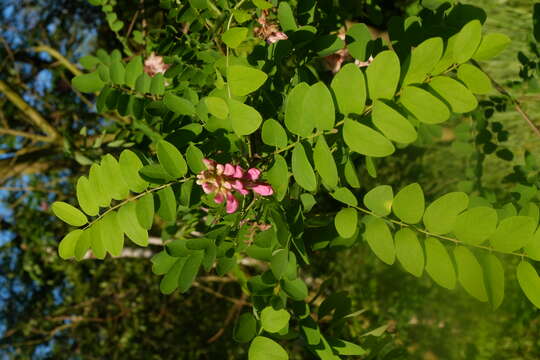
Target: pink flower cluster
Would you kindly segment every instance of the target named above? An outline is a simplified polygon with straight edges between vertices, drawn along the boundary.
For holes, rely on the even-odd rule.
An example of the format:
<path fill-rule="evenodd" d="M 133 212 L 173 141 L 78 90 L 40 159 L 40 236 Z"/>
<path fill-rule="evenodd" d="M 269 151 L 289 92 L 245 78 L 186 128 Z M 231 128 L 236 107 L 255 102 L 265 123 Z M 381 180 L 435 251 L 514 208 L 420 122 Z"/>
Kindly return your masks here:
<path fill-rule="evenodd" d="M 259 169 L 251 168 L 246 171 L 239 166 L 228 163 L 224 165 L 209 159 L 202 159 L 207 169 L 197 175 L 197 184 L 201 186 L 204 192 L 208 194 L 215 194 L 214 201 L 219 204 L 226 200 L 226 209 L 227 213 L 234 213 L 238 208 L 239 203 L 237 198 L 233 195 L 233 190 L 244 196 L 248 194 L 250 190 L 263 196 L 269 196 L 273 194 L 273 188 L 268 184 L 258 180 L 261 173 Z"/>
<path fill-rule="evenodd" d="M 145 60 L 144 65 L 144 72 L 148 74 L 150 77 L 154 77 L 156 74 L 160 73 L 164 74 L 170 66 L 170 65 L 165 63 L 162 56 L 157 56 L 153 51 L 150 56 Z"/>

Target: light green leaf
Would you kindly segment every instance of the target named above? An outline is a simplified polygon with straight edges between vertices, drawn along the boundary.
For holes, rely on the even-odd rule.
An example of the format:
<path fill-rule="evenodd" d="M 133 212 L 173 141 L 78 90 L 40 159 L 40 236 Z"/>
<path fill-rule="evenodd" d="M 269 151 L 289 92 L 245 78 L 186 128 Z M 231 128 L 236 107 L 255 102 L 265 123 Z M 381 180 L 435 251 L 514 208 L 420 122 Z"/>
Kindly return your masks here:
<path fill-rule="evenodd" d="M 289 178 L 288 168 L 286 160 L 280 155 L 276 154 L 274 157 L 274 163 L 272 167 L 268 171 L 266 176 L 274 191 L 276 197 L 279 202 L 284 198 L 288 188 Z"/>
<path fill-rule="evenodd" d="M 245 343 L 250 341 L 255 337 L 257 330 L 257 321 L 254 316 L 250 313 L 244 313 L 239 316 L 238 320 L 235 325 L 234 331 L 233 332 L 233 336 L 234 340 L 240 343 Z"/>
<path fill-rule="evenodd" d="M 388 139 L 378 132 L 358 122 L 351 119 L 346 119 L 343 128 L 343 137 L 346 144 L 350 147 L 352 151 L 365 155 L 373 157 L 384 157 L 392 154 L 395 150 L 394 146 Z"/>
<path fill-rule="evenodd" d="M 400 77 L 400 64 L 399 59 L 395 52 L 390 50 L 380 52 L 366 70 L 367 81 L 369 93 L 369 97 L 373 100 L 380 99 L 393 99 Z"/>
<path fill-rule="evenodd" d="M 394 237 L 396 253 L 397 258 L 403 266 L 405 270 L 417 277 L 421 276 L 423 272 L 425 263 L 424 252 L 415 232 L 408 228 L 402 228 L 395 233 Z"/>
<path fill-rule="evenodd" d="M 329 148 L 326 142 L 324 135 L 318 137 L 317 143 L 314 149 L 313 156 L 315 168 L 321 177 L 324 184 L 333 190 L 337 185 L 339 180 L 337 168 L 335 161 Z"/>
<path fill-rule="evenodd" d="M 160 283 L 160 291 L 164 294 L 171 294 L 178 286 L 178 280 L 184 264 L 187 258 L 180 258 L 173 264 L 169 270 L 162 279 Z"/>
<path fill-rule="evenodd" d="M 389 265 L 394 263 L 396 254 L 394 242 L 389 229 L 385 221 L 379 218 L 369 215 L 366 220 L 366 229 L 364 235 L 371 249 L 380 260 Z"/>
<path fill-rule="evenodd" d="M 443 56 L 437 64 L 432 71 L 432 74 L 435 75 L 440 74 L 447 71 L 454 63 L 454 58 L 453 54 L 454 50 L 454 45 L 458 35 L 457 33 L 446 40 L 446 45 Z"/>
<path fill-rule="evenodd" d="M 392 205 L 393 197 L 393 191 L 391 187 L 387 185 L 381 185 L 372 189 L 367 193 L 365 195 L 363 199 L 365 206 L 378 216 L 385 216 L 390 214 Z"/>
<path fill-rule="evenodd" d="M 253 4 L 258 8 L 262 10 L 266 10 L 273 7 L 274 5 L 271 3 L 267 1 L 263 0 L 252 0 Z"/>
<path fill-rule="evenodd" d="M 440 235 L 446 234 L 453 230 L 458 215 L 467 208 L 469 200 L 467 194 L 460 192 L 451 192 L 440 197 L 428 206 L 424 215 L 423 221 L 428 231 Z"/>
<path fill-rule="evenodd" d="M 118 162 L 111 154 L 107 154 L 102 158 L 101 165 L 100 169 L 99 169 L 101 181 L 102 181 L 106 189 L 111 197 L 116 200 L 123 200 L 127 198 L 129 194 L 129 189 L 127 184 L 124 179 L 120 166 Z"/>
<path fill-rule="evenodd" d="M 533 236 L 533 237 L 529 243 L 525 248 L 525 251 L 528 256 L 537 261 L 540 261 L 540 229 L 538 229 Z"/>
<path fill-rule="evenodd" d="M 103 223 L 103 219 L 102 219 L 95 222 L 90 228 L 90 247 L 95 257 L 99 259 L 104 259 L 106 255 L 105 241 L 103 235 L 108 235 L 100 230 Z"/>
<path fill-rule="evenodd" d="M 493 90 L 491 81 L 487 75 L 481 70 L 475 66 L 466 63 L 459 66 L 457 71 L 457 75 L 460 80 L 464 82 L 467 87 L 475 94 L 490 94 Z"/>
<path fill-rule="evenodd" d="M 135 83 L 135 89 L 138 93 L 143 94 L 149 93 L 150 91 L 150 87 L 152 79 L 149 75 L 143 72 L 143 73 L 138 76 Z"/>
<path fill-rule="evenodd" d="M 351 342 L 339 339 L 332 338 L 328 338 L 328 343 L 337 354 L 345 356 L 359 356 L 367 354 L 367 351 L 360 346 Z"/>
<path fill-rule="evenodd" d="M 172 144 L 164 140 L 160 140 L 157 144 L 156 148 L 157 150 L 157 156 L 160 163 L 167 173 L 174 178 L 179 178 L 183 176 L 187 173 L 188 168 L 185 160 L 179 150 Z"/>
<path fill-rule="evenodd" d="M 359 177 L 358 172 L 352 160 L 349 158 L 345 164 L 343 170 L 346 182 L 353 188 L 360 188 L 361 186 Z"/>
<path fill-rule="evenodd" d="M 97 57 L 89 55 L 86 55 L 79 59 L 79 63 L 87 70 L 92 70 L 97 65 L 101 62 L 100 61 Z"/>
<path fill-rule="evenodd" d="M 292 154 L 292 172 L 295 180 L 298 184 L 300 186 L 306 190 L 312 192 L 316 190 L 317 184 L 316 177 L 311 164 L 307 156 L 304 148 L 302 144 L 297 143 L 293 149 Z"/>
<path fill-rule="evenodd" d="M 229 116 L 231 120 L 232 127 L 236 134 L 240 136 L 244 135 L 248 135 L 254 132 L 258 129 L 262 122 L 262 118 L 258 111 L 254 108 L 250 106 L 244 104 L 236 100 L 232 99 L 228 99 L 229 112 Z"/>
<path fill-rule="evenodd" d="M 335 121 L 335 110 L 332 96 L 326 85 L 322 82 L 317 82 L 308 89 L 303 100 L 303 117 L 311 118 L 316 128 L 320 130 L 330 130 L 333 128 Z"/>
<path fill-rule="evenodd" d="M 186 158 L 187 164 L 192 173 L 197 174 L 206 169 L 206 167 L 203 162 L 204 156 L 201 150 L 197 147 L 192 144 L 186 149 Z"/>
<path fill-rule="evenodd" d="M 297 29 L 297 27 L 293 12 L 290 6 L 287 2 L 283 1 L 279 3 L 277 16 L 278 18 L 278 22 L 284 32 Z"/>
<path fill-rule="evenodd" d="M 79 205 L 82 210 L 87 214 L 91 216 L 96 216 L 99 211 L 99 206 L 95 194 L 93 194 L 91 186 L 89 180 L 85 176 L 81 176 L 77 181 L 76 190 L 76 194 Z"/>
<path fill-rule="evenodd" d="M 176 218 L 176 213 L 177 209 L 176 200 L 173 191 L 170 186 L 158 191 L 157 193 L 159 197 L 159 203 L 160 203 L 158 211 L 159 216 L 163 218 L 163 220 L 168 221 L 174 221 Z"/>
<path fill-rule="evenodd" d="M 248 29 L 244 27 L 233 27 L 235 28 L 231 28 L 225 32 L 222 36 L 222 40 L 228 47 L 233 48 L 237 48 L 245 39 L 247 35 L 248 31 Z"/>
<path fill-rule="evenodd" d="M 136 244 L 140 246 L 144 247 L 148 245 L 148 233 L 140 224 L 137 215 L 137 206 L 135 202 L 129 202 L 119 208 L 117 218 L 118 224 L 124 233 Z"/>
<path fill-rule="evenodd" d="M 280 123 L 273 119 L 267 119 L 263 124 L 261 134 L 262 139 L 263 143 L 270 146 L 274 146 L 278 148 L 282 148 L 286 146 L 288 141 L 287 135 Z"/>
<path fill-rule="evenodd" d="M 504 281 L 504 269 L 499 259 L 493 254 L 486 254 L 482 259 L 482 264 L 484 272 L 484 279 L 486 287 L 488 297 L 493 309 L 497 309 L 503 301 L 505 284 Z"/>
<path fill-rule="evenodd" d="M 270 305 L 262 310 L 260 315 L 261 321 L 261 325 L 264 330 L 274 334 L 289 325 L 290 315 L 285 309 L 274 310 Z"/>
<path fill-rule="evenodd" d="M 113 61 L 110 67 L 110 77 L 113 84 L 119 85 L 123 85 L 125 80 L 125 69 L 123 65 L 120 61 Z"/>
<path fill-rule="evenodd" d="M 457 272 L 459 281 L 465 290 L 472 296 L 482 302 L 487 302 L 488 298 L 486 288 L 484 282 L 484 277 L 482 267 L 472 252 L 467 248 L 463 246 L 457 246 L 454 250 L 454 257 L 456 261 Z"/>
<path fill-rule="evenodd" d="M 281 285 L 282 288 L 288 296 L 297 301 L 301 301 L 305 299 L 308 295 L 308 289 L 305 283 L 300 279 L 289 280 L 287 279 L 283 279 Z"/>
<path fill-rule="evenodd" d="M 197 275 L 203 259 L 204 255 L 204 251 L 198 251 L 189 256 L 183 266 L 178 280 L 178 288 L 181 293 L 185 293 L 191 286 Z"/>
<path fill-rule="evenodd" d="M 446 249 L 437 238 L 430 237 L 425 240 L 426 260 L 426 271 L 437 284 L 451 290 L 455 288 L 456 282 L 456 276 L 453 264 Z"/>
<path fill-rule="evenodd" d="M 407 70 L 402 83 L 402 87 L 411 83 L 420 83 L 424 81 L 426 77 L 433 69 L 437 64 L 441 58 L 443 53 L 443 40 L 439 37 L 433 37 L 424 41 L 412 50 L 410 58 L 408 60 L 408 65 Z"/>
<path fill-rule="evenodd" d="M 88 222 L 86 215 L 78 209 L 69 204 L 64 202 L 57 201 L 52 204 L 51 208 L 54 214 L 61 220 L 70 225 L 79 227 L 84 225 Z"/>
<path fill-rule="evenodd" d="M 303 107 L 305 97 L 310 87 L 306 83 L 302 82 L 294 87 L 289 93 L 286 100 L 285 119 L 285 124 L 288 130 L 292 133 L 303 137 L 307 137 L 312 133 L 315 126 L 314 119 L 304 116 Z"/>
<path fill-rule="evenodd" d="M 364 75 L 360 69 L 353 63 L 349 63 L 342 67 L 338 73 L 334 77 L 331 83 L 331 87 L 334 93 L 339 111 L 346 116 L 350 113 L 362 114 L 365 106 L 366 98 L 366 87 Z"/>
<path fill-rule="evenodd" d="M 512 216 L 502 220 L 499 224 L 496 230 L 490 238 L 490 243 L 496 250 L 509 253 L 520 249 L 528 244 L 532 240 L 537 224 L 531 217 L 525 216 Z"/>
<path fill-rule="evenodd" d="M 118 222 L 117 215 L 118 214 L 114 211 L 109 212 L 102 218 L 101 223 L 99 228 L 101 232 L 101 236 L 105 250 L 113 256 L 120 256 L 124 245 L 124 234 Z"/>
<path fill-rule="evenodd" d="M 137 55 L 132 58 L 127 65 L 125 71 L 125 84 L 131 88 L 134 88 L 137 79 L 143 72 L 143 67 L 141 55 Z"/>
<path fill-rule="evenodd" d="M 534 267 L 528 262 L 522 260 L 517 268 L 517 278 L 521 288 L 529 300 L 538 308 L 540 308 L 540 278 L 537 273 Z"/>
<path fill-rule="evenodd" d="M 176 262 L 177 258 L 171 256 L 164 250 L 154 255 L 151 259 L 152 265 L 152 272 L 157 275 L 163 275 L 167 273 Z"/>
<path fill-rule="evenodd" d="M 84 231 L 80 229 L 76 229 L 68 233 L 61 241 L 58 248 L 59 256 L 63 259 L 68 259 L 75 256 L 75 247 L 81 236 Z"/>
<path fill-rule="evenodd" d="M 151 77 L 149 91 L 152 95 L 163 95 L 165 91 L 165 80 L 163 74 L 159 73 Z"/>
<path fill-rule="evenodd" d="M 216 117 L 220 119 L 227 119 L 227 118 L 229 114 L 229 109 L 227 104 L 225 100 L 221 98 L 217 97 L 208 97 L 204 99 L 209 113 Z"/>
<path fill-rule="evenodd" d="M 77 90 L 84 93 L 93 93 L 101 90 L 105 84 L 101 79 L 97 71 L 91 73 L 78 75 L 74 77 L 71 81 L 73 87 Z"/>
<path fill-rule="evenodd" d="M 193 104 L 186 99 L 177 96 L 169 92 L 167 92 L 163 98 L 163 102 L 166 107 L 171 111 L 177 114 L 182 115 L 193 116 L 195 113 L 195 108 Z"/>
<path fill-rule="evenodd" d="M 425 203 L 424 196 L 422 189 L 418 183 L 412 183 L 401 189 L 394 198 L 392 205 L 392 209 L 395 215 L 404 222 L 411 224 L 415 224 L 419 222 L 424 214 Z"/>
<path fill-rule="evenodd" d="M 450 115 L 450 110 L 443 102 L 427 91 L 421 88 L 414 86 L 407 86 L 402 89 L 400 100 L 401 104 L 417 118 L 421 122 L 429 124 L 437 124 L 446 121 Z"/>
<path fill-rule="evenodd" d="M 417 139 L 417 132 L 411 123 L 398 111 L 393 107 L 379 100 L 375 100 L 373 104 L 372 117 L 373 124 L 389 139 L 397 142 L 407 144 L 413 142 Z"/>
<path fill-rule="evenodd" d="M 479 46 L 482 39 L 482 24 L 477 20 L 472 20 L 463 27 L 457 35 L 453 50 L 453 55 L 455 62 L 459 63 L 463 63 L 469 60 L 477 50 Z"/>
<path fill-rule="evenodd" d="M 92 231 L 93 226 L 84 230 L 83 231 L 75 245 L 74 251 L 74 255 L 77 260 L 79 260 L 83 259 L 91 245 L 91 240 L 93 229 Z"/>
<path fill-rule="evenodd" d="M 350 238 L 354 236 L 357 230 L 358 216 L 357 210 L 353 208 L 342 208 L 336 215 L 334 219 L 334 224 L 337 231 L 340 236 L 344 238 Z"/>
<path fill-rule="evenodd" d="M 89 173 L 89 179 L 90 187 L 100 207 L 105 207 L 109 206 L 111 199 L 103 181 L 102 180 L 102 174 L 99 163 L 94 163 L 91 167 Z"/>
<path fill-rule="evenodd" d="M 288 360 L 289 356 L 283 347 L 276 342 L 266 337 L 261 336 L 257 336 L 251 343 L 248 352 L 248 360 Z M 287 3 L 281 2 L 280 5 Z"/>
<path fill-rule="evenodd" d="M 278 249 L 273 252 L 270 262 L 270 267 L 273 274 L 275 278 L 279 280 L 284 274 L 286 272 L 289 260 L 289 251 L 285 249 Z"/>
<path fill-rule="evenodd" d="M 145 230 L 150 230 L 152 226 L 154 218 L 154 199 L 153 194 L 150 193 L 145 195 L 138 199 L 136 203 L 136 214 L 138 222 Z"/>
<path fill-rule="evenodd" d="M 482 206 L 472 208 L 460 214 L 456 220 L 453 231 L 458 239 L 466 243 L 474 245 L 480 245 L 494 233 L 497 225 L 497 212 L 493 208 Z"/>
<path fill-rule="evenodd" d="M 136 154 L 130 150 L 124 149 L 120 155 L 119 164 L 123 178 L 126 183 L 131 191 L 139 193 L 143 191 L 148 187 L 148 183 L 139 175 L 139 171 L 143 166 L 142 162 Z"/>
<path fill-rule="evenodd" d="M 449 103 L 453 112 L 458 113 L 464 113 L 472 111 L 478 106 L 478 102 L 476 98 L 469 89 L 468 89 L 459 82 L 447 76 L 438 76 L 430 80 L 429 86 L 440 95 L 443 99 Z"/>
<path fill-rule="evenodd" d="M 266 73 L 254 68 L 240 65 L 233 65 L 229 67 L 227 78 L 231 91 L 234 96 L 245 96 L 255 91 L 262 86 L 268 77 Z"/>
<path fill-rule="evenodd" d="M 356 207 L 358 204 L 357 200 L 355 196 L 349 189 L 344 187 L 339 187 L 341 188 L 336 189 L 336 191 L 330 194 L 333 198 L 337 200 L 350 206 Z"/>
<path fill-rule="evenodd" d="M 473 59 L 480 61 L 488 60 L 492 58 L 497 56 L 504 51 L 511 41 L 511 40 L 507 35 L 500 33 L 492 33 L 484 36 L 479 46 L 473 56 Z"/>

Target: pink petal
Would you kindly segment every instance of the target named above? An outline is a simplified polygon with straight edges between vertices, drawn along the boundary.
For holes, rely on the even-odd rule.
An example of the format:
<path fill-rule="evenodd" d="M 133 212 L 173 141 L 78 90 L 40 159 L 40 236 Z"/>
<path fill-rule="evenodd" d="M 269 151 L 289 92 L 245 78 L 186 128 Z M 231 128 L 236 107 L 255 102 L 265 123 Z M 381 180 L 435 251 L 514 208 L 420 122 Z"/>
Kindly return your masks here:
<path fill-rule="evenodd" d="M 234 213 L 238 208 L 239 203 L 232 193 L 227 193 L 227 197 L 226 212 L 230 214 L 230 213 Z"/>
<path fill-rule="evenodd" d="M 222 193 L 218 193 L 218 195 L 217 193 L 214 199 L 215 203 L 220 204 L 224 201 L 224 197 Z"/>
<path fill-rule="evenodd" d="M 212 160 L 205 158 L 204 157 L 203 162 L 208 169 L 210 170 L 214 170 L 215 168 L 216 162 Z"/>
<path fill-rule="evenodd" d="M 216 167 L 216 173 L 219 175 L 223 174 L 224 168 L 225 167 L 221 164 L 217 164 Z"/>
<path fill-rule="evenodd" d="M 242 181 L 238 180 L 237 180 L 233 183 L 233 188 L 239 192 L 243 195 L 245 195 L 249 194 L 249 192 L 245 187 L 244 183 Z"/>
<path fill-rule="evenodd" d="M 244 175 L 244 171 L 241 167 L 237 165 L 235 169 L 235 174 L 233 175 L 234 177 L 239 179 L 243 177 Z"/>
<path fill-rule="evenodd" d="M 273 190 L 271 186 L 269 185 L 264 184 L 260 184 L 251 188 L 254 192 L 263 196 L 269 196 L 273 194 Z"/>
<path fill-rule="evenodd" d="M 203 191 L 207 194 L 215 192 L 216 188 L 216 186 L 215 185 L 211 183 L 206 182 L 202 184 L 201 184 Z"/>
<path fill-rule="evenodd" d="M 228 162 L 225 166 L 223 174 L 227 176 L 233 176 L 235 173 L 235 167 L 229 163 Z"/>
<path fill-rule="evenodd" d="M 258 179 L 260 175 L 261 171 L 255 168 L 250 168 L 247 173 L 247 178 L 252 181 L 254 181 Z"/>

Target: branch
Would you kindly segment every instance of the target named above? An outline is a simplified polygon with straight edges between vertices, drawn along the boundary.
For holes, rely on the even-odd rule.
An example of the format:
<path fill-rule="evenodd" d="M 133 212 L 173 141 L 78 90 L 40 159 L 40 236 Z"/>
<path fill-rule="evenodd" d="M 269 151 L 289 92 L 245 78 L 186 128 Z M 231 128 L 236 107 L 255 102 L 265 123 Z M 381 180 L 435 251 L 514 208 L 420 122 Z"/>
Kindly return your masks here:
<path fill-rule="evenodd" d="M 0 134 L 4 134 L 8 135 L 25 137 L 36 141 L 51 142 L 51 138 L 46 136 L 43 136 L 26 132 L 11 129 L 5 128 L 0 128 Z"/>
<path fill-rule="evenodd" d="M 8 99 L 18 108 L 25 113 L 28 118 L 45 133 L 48 135 L 48 142 L 54 142 L 61 137 L 61 136 L 54 127 L 49 124 L 45 118 L 25 101 L 2 80 L 0 80 L 0 92 L 5 94 Z"/>
<path fill-rule="evenodd" d="M 58 61 L 65 67 L 74 75 L 76 76 L 82 74 L 82 72 L 72 63 L 65 57 L 56 50 L 46 45 L 38 45 L 40 46 L 33 47 L 32 50 L 38 52 L 45 52 L 47 53 Z"/>

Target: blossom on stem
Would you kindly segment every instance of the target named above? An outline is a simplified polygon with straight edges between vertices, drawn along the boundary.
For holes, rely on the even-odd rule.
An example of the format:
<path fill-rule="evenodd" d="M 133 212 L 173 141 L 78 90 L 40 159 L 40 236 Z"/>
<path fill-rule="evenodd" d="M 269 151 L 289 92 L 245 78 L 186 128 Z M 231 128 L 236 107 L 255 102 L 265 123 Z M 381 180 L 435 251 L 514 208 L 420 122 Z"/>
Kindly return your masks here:
<path fill-rule="evenodd" d="M 239 204 L 238 200 L 233 193 L 234 190 L 244 196 L 249 194 L 250 190 L 257 194 L 264 196 L 269 196 L 273 194 L 272 186 L 259 180 L 261 172 L 259 169 L 251 168 L 246 171 L 238 165 L 234 165 L 227 163 L 223 165 L 209 159 L 202 159 L 207 169 L 202 171 L 197 176 L 197 184 L 201 186 L 203 190 L 206 194 L 215 194 L 214 201 L 219 204 L 226 202 L 226 209 L 227 213 L 234 213 L 238 208 Z"/>
<path fill-rule="evenodd" d="M 150 56 L 144 61 L 144 72 L 148 74 L 151 78 L 152 77 L 159 73 L 165 73 L 171 65 L 165 63 L 162 56 L 157 56 L 153 51 Z"/>

